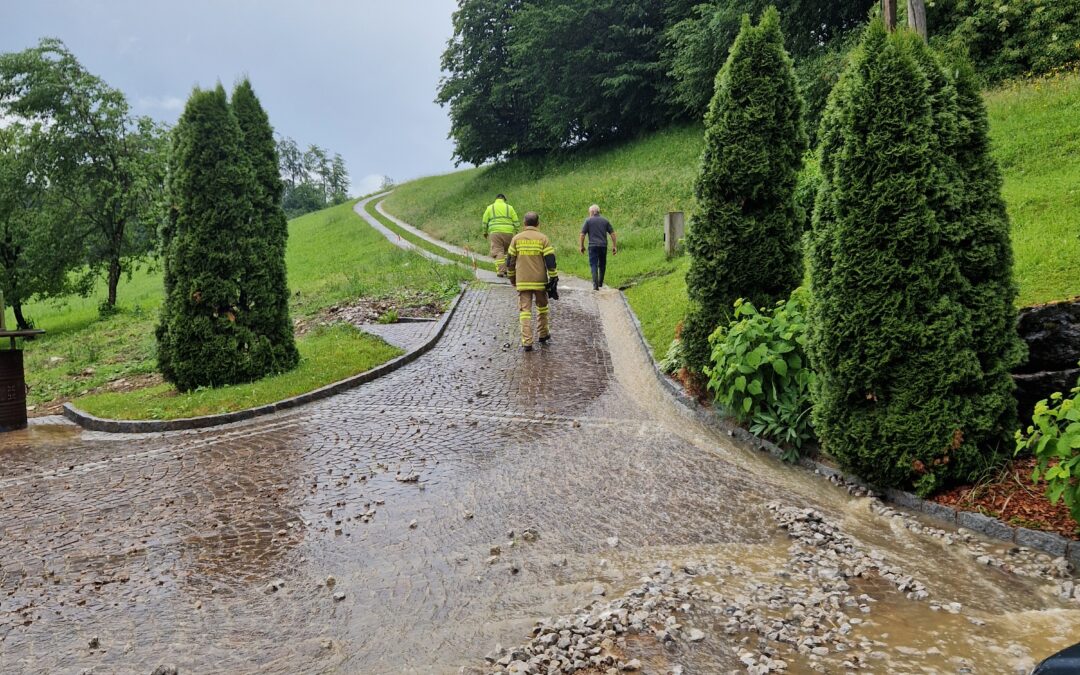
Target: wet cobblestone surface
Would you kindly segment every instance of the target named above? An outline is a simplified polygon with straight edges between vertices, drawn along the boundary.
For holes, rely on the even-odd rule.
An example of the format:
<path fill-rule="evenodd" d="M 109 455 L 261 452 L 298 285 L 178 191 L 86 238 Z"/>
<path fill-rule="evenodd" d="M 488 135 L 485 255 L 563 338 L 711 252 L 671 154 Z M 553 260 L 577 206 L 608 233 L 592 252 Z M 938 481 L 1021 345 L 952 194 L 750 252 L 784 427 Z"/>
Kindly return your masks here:
<path fill-rule="evenodd" d="M 420 346 L 432 337 L 438 328 L 438 321 L 413 321 L 388 324 L 362 324 L 357 327 L 364 332 L 377 336 L 392 345 L 408 351 Z"/>
<path fill-rule="evenodd" d="M 616 294 L 569 291 L 553 307 L 553 342 L 528 355 L 516 350 L 517 311 L 511 289 L 469 290 L 438 346 L 415 362 L 371 384 L 296 411 L 211 430 L 142 436 L 107 435 L 42 425 L 0 438 L 0 673 L 150 673 L 161 664 L 176 665 L 181 673 L 450 672 L 479 667 L 495 643 L 519 644 L 539 617 L 563 615 L 587 602 L 598 581 L 616 595 L 656 562 L 686 556 L 718 556 L 761 570 L 787 559 L 785 538 L 774 525 L 765 505 L 779 497 L 796 506 L 810 505 L 879 539 L 890 527 L 851 497 L 813 477 L 737 447 L 682 416 L 662 396 Z M 689 672 L 714 672 L 720 663 L 737 666 L 738 643 L 717 633 L 679 657 Z M 984 597 L 985 611 L 1027 610 L 1021 599 L 986 595 L 984 579 L 955 586 L 955 593 Z M 908 558 L 925 559 L 925 552 L 907 541 Z"/>

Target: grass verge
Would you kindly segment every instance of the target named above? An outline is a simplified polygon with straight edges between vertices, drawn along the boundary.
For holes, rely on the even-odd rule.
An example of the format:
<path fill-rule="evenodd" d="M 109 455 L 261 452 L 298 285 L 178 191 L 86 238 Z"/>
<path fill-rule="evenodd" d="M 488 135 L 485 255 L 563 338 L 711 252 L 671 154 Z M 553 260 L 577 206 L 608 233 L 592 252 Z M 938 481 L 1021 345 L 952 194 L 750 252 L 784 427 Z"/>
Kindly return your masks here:
<path fill-rule="evenodd" d="M 163 384 L 131 391 L 93 394 L 79 398 L 75 404 L 86 412 L 104 418 L 142 420 L 164 420 L 224 413 L 267 404 L 307 392 L 367 370 L 402 354 L 401 350 L 346 324 L 339 324 L 317 329 L 297 342 L 302 362 L 291 372 L 264 378 L 252 383 L 178 393 L 171 385 Z"/>
<path fill-rule="evenodd" d="M 105 389 L 138 387 L 155 382 L 156 352 L 154 329 L 163 293 L 160 273 L 153 269 L 139 271 L 120 285 L 118 314 L 100 320 L 96 310 L 105 293 L 102 287 L 90 298 L 70 298 L 27 305 L 26 314 L 48 334 L 24 345 L 31 414 L 56 412 L 61 401 L 75 399 L 80 408 L 88 394 L 109 393 L 112 398 L 132 397 L 130 418 L 138 418 L 139 392 L 104 392 Z M 294 319 L 313 318 L 329 307 L 367 298 L 387 299 L 402 308 L 446 302 L 456 294 L 460 283 L 473 277 L 468 271 L 454 266 L 441 265 L 391 244 L 353 211 L 353 201 L 291 220 L 286 260 L 291 291 L 290 308 Z M 309 364 L 307 358 L 298 369 L 280 377 L 294 377 L 310 390 L 375 366 L 359 347 L 338 336 L 351 361 L 343 369 L 324 360 Z M 392 358 L 392 352 L 376 350 L 367 338 L 367 352 Z M 233 409 L 251 407 L 237 392 Z M 306 337 L 301 342 L 301 355 L 306 354 L 303 345 L 312 338 Z M 324 372 L 321 378 L 309 377 L 316 371 Z M 292 390 L 291 386 L 280 382 L 275 385 Z M 186 416 L 185 411 L 170 416 Z"/>

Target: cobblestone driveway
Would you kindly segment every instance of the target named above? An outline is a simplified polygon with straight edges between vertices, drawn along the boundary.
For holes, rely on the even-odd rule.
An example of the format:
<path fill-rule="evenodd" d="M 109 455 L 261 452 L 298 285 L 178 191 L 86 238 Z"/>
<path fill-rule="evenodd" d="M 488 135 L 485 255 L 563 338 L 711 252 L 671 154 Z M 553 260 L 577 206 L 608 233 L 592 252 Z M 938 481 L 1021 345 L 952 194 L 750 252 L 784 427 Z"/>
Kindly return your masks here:
<path fill-rule="evenodd" d="M 477 664 L 497 641 L 510 645 L 524 640 L 536 618 L 567 612 L 586 602 L 597 580 L 616 590 L 632 586 L 639 571 L 658 560 L 705 552 L 770 565 L 788 546 L 770 520 L 764 504 L 780 495 L 845 519 L 872 520 L 849 498 L 804 474 L 742 449 L 683 418 L 662 398 L 616 294 L 569 291 L 553 307 L 554 341 L 528 356 L 515 351 L 517 314 L 510 288 L 469 291 L 441 342 L 431 353 L 393 374 L 346 394 L 288 413 L 215 430 L 130 437 L 38 427 L 0 441 L 0 673 L 149 673 L 160 664 L 177 664 L 181 673 L 450 672 Z M 702 647 L 704 663 L 720 663 L 727 651 Z M 528 528 L 540 533 L 535 542 L 508 535 Z M 1019 601 L 994 597 L 996 610 Z M 494 544 L 503 550 L 489 561 Z"/>

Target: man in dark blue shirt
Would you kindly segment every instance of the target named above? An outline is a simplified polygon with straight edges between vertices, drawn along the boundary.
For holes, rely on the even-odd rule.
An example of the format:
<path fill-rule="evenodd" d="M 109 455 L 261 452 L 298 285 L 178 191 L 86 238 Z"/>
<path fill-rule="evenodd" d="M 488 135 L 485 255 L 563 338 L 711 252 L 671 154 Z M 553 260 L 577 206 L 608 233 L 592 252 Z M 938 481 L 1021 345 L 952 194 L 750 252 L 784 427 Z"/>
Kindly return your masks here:
<path fill-rule="evenodd" d="M 589 207 L 589 218 L 584 222 L 579 239 L 580 252 L 585 254 L 585 241 L 588 236 L 588 248 L 590 265 L 594 290 L 598 290 L 603 285 L 606 268 L 607 250 L 607 238 L 610 234 L 612 245 L 612 255 L 617 254 L 617 242 L 616 235 L 609 221 L 600 215 L 600 207 L 595 204 Z"/>

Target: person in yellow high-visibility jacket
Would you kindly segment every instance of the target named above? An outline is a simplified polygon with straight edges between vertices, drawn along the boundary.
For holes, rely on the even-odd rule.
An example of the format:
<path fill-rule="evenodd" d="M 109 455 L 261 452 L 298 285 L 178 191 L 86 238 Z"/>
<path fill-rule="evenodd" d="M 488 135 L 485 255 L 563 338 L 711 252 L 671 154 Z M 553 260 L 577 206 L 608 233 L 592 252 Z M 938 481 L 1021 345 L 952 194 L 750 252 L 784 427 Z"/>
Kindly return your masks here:
<path fill-rule="evenodd" d="M 489 240 L 491 257 L 495 260 L 498 277 L 506 277 L 506 252 L 514 235 L 519 229 L 518 215 L 512 206 L 508 204 L 503 194 L 498 194 L 494 203 L 488 206 L 483 215 L 484 236 Z"/>

